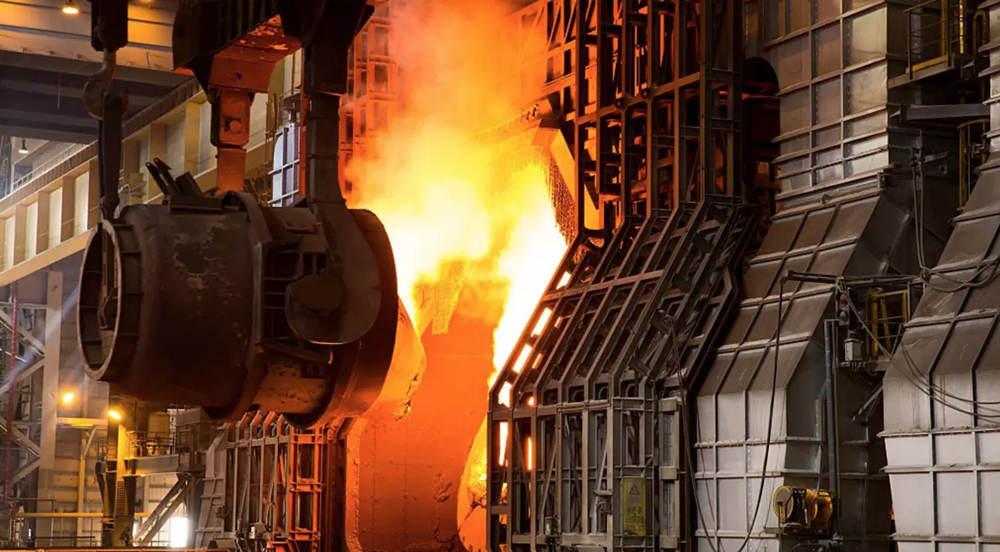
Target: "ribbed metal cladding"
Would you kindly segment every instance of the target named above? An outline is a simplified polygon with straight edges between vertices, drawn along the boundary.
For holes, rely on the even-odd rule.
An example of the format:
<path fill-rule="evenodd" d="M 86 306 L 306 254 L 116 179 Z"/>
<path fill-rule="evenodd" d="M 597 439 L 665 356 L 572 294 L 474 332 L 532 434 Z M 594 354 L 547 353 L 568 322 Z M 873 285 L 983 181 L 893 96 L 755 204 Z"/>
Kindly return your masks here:
<path fill-rule="evenodd" d="M 749 550 L 790 550 L 798 541 L 777 539 L 777 521 L 770 506 L 770 497 L 779 485 L 828 486 L 823 415 L 824 377 L 822 319 L 832 316 L 832 286 L 786 282 L 781 292 L 780 352 L 776 368 L 774 353 L 781 274 L 789 270 L 834 274 L 872 274 L 896 268 L 905 260 L 896 257 L 901 245 L 911 239 L 906 211 L 873 190 L 826 204 L 819 203 L 777 214 L 757 256 L 751 261 L 743 282 L 747 295 L 698 395 L 695 440 L 697 503 L 704 519 L 697 532 L 700 550 L 718 549 L 732 552 L 740 548 L 748 533 L 753 535 Z M 885 479 L 879 475 L 883 454 L 874 436 L 881 422 L 874 419 L 868 427 L 850 423 L 847 414 L 859 408 L 866 394 L 849 381 L 841 384 L 839 396 L 842 485 L 839 513 L 843 536 L 864 545 L 859 550 L 884 549 L 889 529 L 889 506 Z M 777 371 L 771 441 L 767 442 L 771 381 Z M 755 516 L 765 448 L 769 448 L 763 499 Z"/>
<path fill-rule="evenodd" d="M 779 83 L 781 154 L 775 161 L 781 183 L 780 209 L 744 276 L 745 299 L 698 395 L 694 430 L 697 500 L 702 519 L 696 532 L 699 551 L 786 550 L 801 548 L 801 541 L 781 536 L 769 499 L 779 484 L 826 488 L 829 484 L 824 417 L 823 319 L 834 317 L 832 285 L 787 283 L 779 290 L 781 275 L 793 271 L 838 275 L 913 274 L 919 270 L 915 261 L 909 162 L 912 148 L 955 148 L 947 142 L 901 127 L 893 115 L 901 103 L 912 103 L 911 93 L 890 87 L 890 81 L 905 71 L 904 6 L 877 0 L 767 0 L 750 8 L 762 23 L 757 47 L 752 30 L 747 55 L 760 55 L 773 66 Z M 888 545 L 891 517 L 884 448 L 875 435 L 882 429 L 881 415 L 875 415 L 866 426 L 849 420 L 871 391 L 847 377 L 840 380 L 838 394 L 841 487 L 837 507 L 841 534 L 852 550 L 884 550 Z M 938 208 L 928 215 L 927 252 L 935 259 L 948 232 L 947 220 L 955 204 L 944 174 L 929 174 L 925 181 L 928 197 Z M 767 438 L 772 376 L 777 372 L 770 442 Z M 775 364 L 775 344 L 780 340 L 780 353 Z M 756 508 L 763 475 L 763 498 Z M 769 448 L 766 470 L 761 468 Z"/>
<path fill-rule="evenodd" d="M 774 161 L 781 174 L 782 190 L 779 198 L 791 203 L 807 203 L 818 193 L 840 193 L 871 185 L 873 177 L 889 163 L 887 88 L 889 65 L 887 53 L 900 53 L 905 47 L 899 33 L 887 33 L 887 20 L 898 10 L 884 1 L 862 0 L 767 0 L 762 7 L 763 34 L 761 54 L 774 68 L 778 78 L 780 101 L 780 156 Z"/>
<path fill-rule="evenodd" d="M 988 10 L 991 27 L 990 75 L 991 155 L 964 209 L 954 220 L 954 230 L 941 256 L 933 278 L 908 326 L 884 379 L 885 444 L 896 526 L 895 537 L 901 552 L 994 552 L 1000 549 L 1000 352 L 1000 333 L 996 332 L 1000 309 L 1000 280 L 985 278 L 982 286 L 960 286 L 952 280 L 967 280 L 978 266 L 996 259 L 1000 251 L 1000 143 L 995 133 L 1000 129 L 1000 50 L 1000 1 L 990 1 L 980 8 Z"/>

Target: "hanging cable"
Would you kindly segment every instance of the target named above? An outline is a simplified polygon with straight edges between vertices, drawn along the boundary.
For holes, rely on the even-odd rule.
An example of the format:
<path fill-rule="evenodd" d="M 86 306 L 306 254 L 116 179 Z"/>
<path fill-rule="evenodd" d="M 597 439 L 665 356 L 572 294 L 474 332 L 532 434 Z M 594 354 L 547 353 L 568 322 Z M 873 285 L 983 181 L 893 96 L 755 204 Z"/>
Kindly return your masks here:
<path fill-rule="evenodd" d="M 924 228 L 923 165 L 924 161 L 916 150 L 912 150 L 911 158 L 912 195 L 917 256 L 920 272 L 919 276 L 927 286 L 934 290 L 946 293 L 952 293 L 965 289 L 973 289 L 982 287 L 993 281 L 1000 272 L 1000 254 L 989 261 L 984 260 L 972 265 L 949 271 L 944 271 L 927 266 L 925 253 Z M 964 279 L 953 276 L 948 272 L 955 272 L 974 269 L 973 274 L 968 278 Z M 955 285 L 951 287 L 943 286 L 933 281 L 935 277 Z M 985 255 L 989 256 L 989 249 Z"/>
<path fill-rule="evenodd" d="M 779 280 L 775 338 L 774 360 L 768 414 L 768 422 L 761 476 L 761 480 L 753 515 L 744 541 L 737 552 L 744 552 L 751 539 L 752 532 L 757 520 L 765 486 L 767 467 L 771 445 L 774 407 L 779 367 L 780 336 L 782 317 L 783 289 L 787 276 L 783 275 Z"/>
<path fill-rule="evenodd" d="M 906 380 L 923 394 L 940 404 L 961 413 L 1000 424 L 1000 410 L 989 408 L 982 405 L 1000 404 L 998 401 L 980 401 L 957 396 L 942 389 L 928 380 L 925 384 L 924 377 L 904 345 L 901 341 L 899 349 L 905 365 L 899 372 Z M 849 307 L 867 334 L 874 339 L 873 333 L 853 302 L 849 301 Z M 948 398 L 969 404 L 975 408 L 979 408 L 980 412 L 971 411 L 949 402 Z M 981 410 L 985 410 L 991 414 L 983 414 Z"/>

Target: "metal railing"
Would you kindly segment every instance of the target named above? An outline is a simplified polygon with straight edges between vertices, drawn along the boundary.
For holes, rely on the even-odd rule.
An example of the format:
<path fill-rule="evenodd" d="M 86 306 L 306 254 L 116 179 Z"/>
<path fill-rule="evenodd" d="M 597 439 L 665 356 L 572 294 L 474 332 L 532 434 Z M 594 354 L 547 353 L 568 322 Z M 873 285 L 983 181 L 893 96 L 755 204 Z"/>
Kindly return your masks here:
<path fill-rule="evenodd" d="M 911 289 L 906 288 L 889 291 L 878 288 L 872 289 L 868 297 L 868 315 L 867 325 L 870 329 L 869 344 L 868 351 L 870 360 L 874 361 L 890 359 L 902 335 L 904 327 L 911 317 Z"/>
<path fill-rule="evenodd" d="M 30 171 L 13 181 L 11 188 L 7 195 L 13 193 L 27 184 L 36 178 L 90 146 L 92 144 L 69 144 L 60 150 L 55 154 L 47 158 L 43 163 L 34 165 Z"/>
<path fill-rule="evenodd" d="M 128 431 L 127 434 L 127 441 L 131 455 L 135 457 L 142 457 L 161 456 L 175 454 L 177 449 L 177 437 L 174 432 Z"/>
<path fill-rule="evenodd" d="M 904 10 L 907 26 L 906 44 L 907 48 L 907 73 L 912 77 L 914 72 L 941 63 L 951 61 L 954 56 L 967 54 L 974 45 L 969 44 L 969 28 L 966 20 L 967 12 L 967 0 L 926 0 Z"/>

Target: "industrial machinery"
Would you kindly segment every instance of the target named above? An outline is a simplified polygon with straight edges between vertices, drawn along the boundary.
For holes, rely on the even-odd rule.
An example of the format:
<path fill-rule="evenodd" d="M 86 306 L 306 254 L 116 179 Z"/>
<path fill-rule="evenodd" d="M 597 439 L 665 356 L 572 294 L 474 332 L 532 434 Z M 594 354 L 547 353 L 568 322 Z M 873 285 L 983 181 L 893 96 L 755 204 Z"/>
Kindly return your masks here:
<path fill-rule="evenodd" d="M 833 504 L 831 496 L 828 491 L 804 488 L 794 488 L 786 486 L 782 486 L 775 490 L 772 500 L 775 513 L 782 529 L 786 531 L 797 531 L 822 530 L 827 528 L 833 513 Z"/>
<path fill-rule="evenodd" d="M 205 197 L 189 174 L 174 178 L 163 162 L 147 165 L 164 198 L 163 204 L 118 207 L 116 186 L 118 159 L 114 130 L 123 100 L 110 88 L 88 90 L 91 96 L 102 94 L 102 223 L 93 236 L 85 254 L 79 313 L 80 342 L 89 374 L 128 395 L 150 401 L 200 406 L 216 418 L 234 418 L 255 407 L 273 411 L 304 427 L 365 412 L 380 391 L 392 357 L 399 309 L 391 248 L 382 225 L 371 212 L 347 210 L 336 177 L 337 96 L 346 84 L 342 66 L 325 61 L 344 58 L 349 41 L 367 14 L 364 2 L 205 2 L 185 3 L 175 21 L 176 62 L 193 71 L 208 93 L 213 107 L 213 140 L 219 147 L 220 176 L 217 196 Z M 302 43 L 308 60 L 323 59 L 324 63 L 307 63 L 309 105 L 307 185 L 306 201 L 292 207 L 263 207 L 242 191 L 242 147 L 248 135 L 249 98 L 267 81 L 275 61 Z M 126 2 L 105 2 L 95 12 L 95 32 L 106 55 L 107 72 L 113 72 L 114 50 L 124 42 L 110 42 L 105 36 L 119 36 Z M 235 26 L 219 29 L 215 21 L 232 21 Z"/>
<path fill-rule="evenodd" d="M 412 362 L 421 354 L 398 298 L 392 250 L 383 226 L 372 212 L 347 209 L 337 180 L 337 98 L 346 88 L 346 48 L 372 10 L 361 0 L 304 2 L 274 1 L 182 2 L 174 26 L 175 64 L 192 72 L 205 89 L 212 106 L 212 143 L 218 147 L 218 187 L 215 196 L 206 196 L 188 173 L 177 177 L 158 159 L 146 166 L 164 198 L 160 205 L 119 205 L 117 188 L 121 137 L 121 115 L 127 100 L 114 86 L 115 51 L 126 44 L 126 1 L 93 2 L 93 45 L 104 52 L 103 69 L 89 81 L 85 92 L 91 112 L 100 118 L 101 210 L 104 219 L 93 233 L 84 255 L 78 313 L 79 341 L 89 376 L 111 384 L 112 405 L 131 404 L 137 412 L 167 405 L 197 406 L 215 420 L 237 419 L 250 410 L 268 411 L 301 428 L 313 428 L 364 414 L 381 396 L 396 350 L 409 354 L 401 363 Z M 265 91 L 276 61 L 301 47 L 305 49 L 306 187 L 303 200 L 289 207 L 266 207 L 242 189 L 252 94 Z M 133 499 L 137 477 L 150 472 L 141 458 L 124 463 L 113 445 L 97 470 L 104 503 L 103 545 L 132 543 Z M 109 443 L 119 442 L 120 415 L 109 427 Z M 189 511 L 197 518 L 197 498 L 189 501 Z M 139 535 L 151 534 L 160 526 L 150 524 Z M 398 349 L 397 340 L 411 341 Z"/>
<path fill-rule="evenodd" d="M 584 551 L 883 549 L 985 552 L 1000 543 L 1000 514 L 989 498 L 998 488 L 998 381 L 997 203 L 995 187 L 973 184 L 975 173 L 991 185 L 1000 162 L 984 159 L 987 126 L 983 78 L 1000 74 L 985 68 L 989 17 L 1000 14 L 997 0 L 863 1 L 583 0 L 542 3 L 548 41 L 546 108 L 572 155 L 576 236 L 489 392 L 485 512 L 487 549 L 495 551 L 577 550 Z M 150 403 L 198 405 L 217 420 L 259 409 L 233 429 L 225 458 L 239 458 L 238 443 L 269 432 L 291 444 L 299 436 L 265 409 L 302 428 L 365 414 L 383 388 L 407 330 L 396 296 L 391 250 L 375 214 L 348 210 L 336 186 L 336 96 L 346 88 L 342 54 L 368 11 L 361 0 L 184 2 L 177 20 L 177 63 L 195 73 L 213 103 L 213 142 L 219 149 L 219 195 L 207 198 L 188 175 L 174 177 L 162 162 L 149 166 L 165 198 L 164 205 L 118 207 L 114 187 L 122 99 L 110 85 L 122 2 L 105 2 L 95 13 L 95 43 L 107 53 L 105 68 L 87 94 L 102 120 L 102 223 L 86 251 L 80 298 L 80 339 L 90 374 Z M 239 191 L 249 98 L 275 59 L 300 46 L 305 49 L 306 199 L 290 207 L 263 208 Z M 117 543 L 130 518 L 114 492 L 134 484 L 113 473 L 110 454 L 105 480 L 109 542 Z M 316 473 L 331 487 L 345 479 L 342 456 L 305 476 L 301 495 L 316 496 Z M 204 501 L 237 502 L 230 481 Z M 334 500 L 324 515 L 333 532 L 343 517 Z"/>

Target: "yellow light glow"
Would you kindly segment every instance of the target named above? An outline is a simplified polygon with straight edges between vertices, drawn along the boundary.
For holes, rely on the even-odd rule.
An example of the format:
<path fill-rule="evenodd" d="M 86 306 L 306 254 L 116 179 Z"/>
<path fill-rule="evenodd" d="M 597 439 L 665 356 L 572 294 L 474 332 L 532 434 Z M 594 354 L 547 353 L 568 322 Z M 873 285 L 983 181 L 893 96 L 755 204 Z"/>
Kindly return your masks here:
<path fill-rule="evenodd" d="M 67 2 L 63 5 L 62 9 L 62 13 L 69 15 L 76 15 L 80 13 L 79 9 L 72 0 L 67 0 Z"/>
<path fill-rule="evenodd" d="M 66 391 L 62 393 L 60 399 L 63 405 L 69 405 L 73 403 L 75 399 L 75 392 L 71 391 Z"/>
<path fill-rule="evenodd" d="M 110 409 L 108 412 L 108 417 L 114 421 L 118 421 L 122 420 L 123 416 L 121 412 L 115 409 Z"/>

